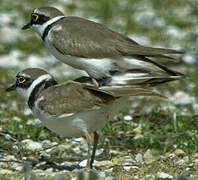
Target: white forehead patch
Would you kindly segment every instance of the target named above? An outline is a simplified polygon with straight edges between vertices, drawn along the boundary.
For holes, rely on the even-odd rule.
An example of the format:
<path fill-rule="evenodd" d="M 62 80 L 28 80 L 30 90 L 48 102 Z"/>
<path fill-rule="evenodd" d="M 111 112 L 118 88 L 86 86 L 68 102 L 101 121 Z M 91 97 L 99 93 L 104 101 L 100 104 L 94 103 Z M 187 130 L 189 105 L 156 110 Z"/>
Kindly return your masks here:
<path fill-rule="evenodd" d="M 24 73 L 19 72 L 17 75 L 17 76 L 21 76 L 27 78 L 32 78 L 30 76 Z"/>
<path fill-rule="evenodd" d="M 49 16 L 48 13 L 45 13 L 41 11 L 39 11 L 39 8 L 37 8 L 32 12 L 35 13 L 42 15 Z"/>
<path fill-rule="evenodd" d="M 26 88 L 17 87 L 16 89 L 17 93 L 21 95 L 25 100 L 26 101 L 28 101 L 31 94 L 35 87 L 42 82 L 45 81 L 52 79 L 52 77 L 48 74 L 44 74 L 46 75 L 43 75 L 34 80 L 32 84 L 31 84 L 29 88 L 25 89 Z"/>

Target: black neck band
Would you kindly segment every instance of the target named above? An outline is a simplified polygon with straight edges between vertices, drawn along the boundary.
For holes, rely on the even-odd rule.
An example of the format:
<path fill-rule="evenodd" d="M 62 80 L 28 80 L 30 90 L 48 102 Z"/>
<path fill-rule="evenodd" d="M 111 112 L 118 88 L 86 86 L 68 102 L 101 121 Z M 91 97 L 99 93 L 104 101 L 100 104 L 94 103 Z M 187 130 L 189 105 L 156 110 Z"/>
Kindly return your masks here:
<path fill-rule="evenodd" d="M 42 40 L 44 41 L 46 36 L 47 36 L 49 32 L 53 25 L 62 19 L 65 18 L 64 15 L 63 17 L 52 23 L 47 26 L 44 31 L 42 35 Z"/>
<path fill-rule="evenodd" d="M 52 80 L 44 81 L 40 83 L 36 86 L 35 87 L 32 92 L 28 100 L 28 105 L 30 108 L 31 110 L 33 107 L 36 99 L 36 95 L 42 85 L 44 85 L 44 86 L 43 90 L 48 88 L 49 87 L 53 86 L 57 84 L 58 84 L 54 79 L 50 79 Z"/>

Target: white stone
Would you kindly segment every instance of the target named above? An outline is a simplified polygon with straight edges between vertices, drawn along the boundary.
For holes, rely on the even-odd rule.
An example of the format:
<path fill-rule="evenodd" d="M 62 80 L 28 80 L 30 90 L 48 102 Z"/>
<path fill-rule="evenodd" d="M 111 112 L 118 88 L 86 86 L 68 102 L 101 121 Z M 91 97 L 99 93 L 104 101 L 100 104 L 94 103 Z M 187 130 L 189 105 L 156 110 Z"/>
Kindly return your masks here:
<path fill-rule="evenodd" d="M 41 121 L 38 119 L 30 119 L 27 121 L 27 125 L 37 125 L 41 124 Z"/>
<path fill-rule="evenodd" d="M 82 161 L 78 164 L 82 167 L 86 167 L 87 163 L 87 160 L 86 159 Z"/>
<path fill-rule="evenodd" d="M 107 168 L 109 169 L 105 169 L 104 172 L 108 173 L 112 173 L 113 169 L 114 168 Z"/>
<path fill-rule="evenodd" d="M 139 153 L 135 156 L 135 160 L 139 163 L 143 163 L 143 159 L 142 154 Z"/>
<path fill-rule="evenodd" d="M 140 167 L 133 165 L 131 166 L 123 166 L 124 170 L 129 171 L 132 169 L 138 169 Z"/>
<path fill-rule="evenodd" d="M 10 160 L 16 160 L 15 156 L 11 155 L 8 155 L 4 158 L 9 161 Z"/>
<path fill-rule="evenodd" d="M 185 162 L 185 160 L 183 159 L 181 159 L 179 160 L 174 164 L 180 165 L 183 165 Z"/>
<path fill-rule="evenodd" d="M 149 174 L 144 177 L 148 178 L 154 178 L 154 175 Z"/>
<path fill-rule="evenodd" d="M 149 149 L 144 153 L 144 156 L 143 157 L 146 163 L 149 164 L 153 163 L 157 158 L 154 154 L 154 151 Z"/>
<path fill-rule="evenodd" d="M 124 170 L 129 171 L 130 171 L 131 167 L 129 166 L 123 166 Z"/>
<path fill-rule="evenodd" d="M 23 125 L 20 124 L 19 127 L 21 129 L 23 129 Z"/>
<path fill-rule="evenodd" d="M 21 120 L 19 117 L 15 116 L 13 118 L 14 121 L 18 122 L 22 121 Z"/>
<path fill-rule="evenodd" d="M 115 177 L 114 177 L 108 176 L 110 177 L 106 177 L 105 180 L 115 180 Z"/>
<path fill-rule="evenodd" d="M 125 115 L 123 119 L 126 121 L 131 121 L 133 119 L 130 115 L 126 115 L 126 117 Z"/>
<path fill-rule="evenodd" d="M 172 153 L 167 156 L 172 159 L 176 157 L 176 155 Z"/>
<path fill-rule="evenodd" d="M 196 63 L 196 59 L 195 56 L 189 54 L 185 54 L 182 59 L 183 59 L 183 61 L 187 64 L 192 64 Z"/>
<path fill-rule="evenodd" d="M 29 150 L 36 151 L 37 150 L 41 150 L 42 148 L 42 147 L 41 143 L 35 142 L 29 139 L 25 139 L 25 141 L 24 139 L 21 143 L 25 146 L 23 147 Z"/>
<path fill-rule="evenodd" d="M 5 174 L 4 175 L 8 174 L 12 174 L 14 172 L 12 170 L 6 169 L 0 169 L 0 175 L 1 175 Z"/>
<path fill-rule="evenodd" d="M 95 167 L 106 166 L 112 166 L 113 164 L 113 162 L 109 161 L 94 161 L 94 165 Z"/>
<path fill-rule="evenodd" d="M 137 175 L 133 177 L 135 178 L 133 179 L 135 179 L 139 180 L 139 176 Z"/>
<path fill-rule="evenodd" d="M 156 175 L 157 178 L 168 179 L 173 179 L 173 176 L 163 172 L 158 172 Z"/>

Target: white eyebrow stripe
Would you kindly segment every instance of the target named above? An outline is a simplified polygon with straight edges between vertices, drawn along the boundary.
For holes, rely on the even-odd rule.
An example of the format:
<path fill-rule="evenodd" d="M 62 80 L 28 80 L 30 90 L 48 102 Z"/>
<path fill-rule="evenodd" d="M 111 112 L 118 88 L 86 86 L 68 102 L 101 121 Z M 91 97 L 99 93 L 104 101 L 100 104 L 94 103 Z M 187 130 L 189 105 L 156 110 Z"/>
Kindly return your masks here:
<path fill-rule="evenodd" d="M 42 37 L 44 32 L 47 27 L 60 19 L 66 16 L 58 16 L 56 17 L 55 17 L 49 20 L 43 24 L 41 25 L 34 25 L 32 26 L 35 31 Z"/>
<path fill-rule="evenodd" d="M 25 78 L 32 78 L 30 76 L 24 73 L 20 72 L 19 72 L 16 77 L 21 76 Z"/>

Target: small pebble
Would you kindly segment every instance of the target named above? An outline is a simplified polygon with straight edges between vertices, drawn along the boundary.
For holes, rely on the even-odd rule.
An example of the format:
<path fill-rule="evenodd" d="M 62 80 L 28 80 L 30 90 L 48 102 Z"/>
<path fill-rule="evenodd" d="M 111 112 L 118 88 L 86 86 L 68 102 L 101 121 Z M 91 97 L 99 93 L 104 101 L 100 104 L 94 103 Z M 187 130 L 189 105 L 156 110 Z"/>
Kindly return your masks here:
<path fill-rule="evenodd" d="M 86 159 L 82 161 L 78 164 L 82 167 L 86 167 L 87 163 L 87 160 Z"/>
<path fill-rule="evenodd" d="M 133 118 L 129 115 L 127 115 L 122 118 L 126 121 L 131 121 Z"/>
<path fill-rule="evenodd" d="M 103 171 L 107 173 L 112 173 L 113 172 L 113 168 L 109 168 Z"/>
<path fill-rule="evenodd" d="M 0 175 L 5 175 L 14 173 L 13 172 L 13 171 L 8 169 L 0 169 Z"/>
<path fill-rule="evenodd" d="M 184 156 L 186 153 L 181 149 L 176 149 L 174 152 L 175 155 L 178 156 Z"/>
<path fill-rule="evenodd" d="M 184 159 L 181 159 L 179 160 L 174 164 L 178 165 L 182 165 L 186 162 L 185 161 Z"/>
<path fill-rule="evenodd" d="M 25 149 L 32 150 L 32 151 L 41 150 L 42 148 L 42 147 L 41 143 L 35 142 L 29 139 L 26 139 L 21 142 Z"/>
<path fill-rule="evenodd" d="M 143 163 L 143 159 L 142 154 L 139 153 L 135 156 L 135 160 L 139 163 Z"/>
<path fill-rule="evenodd" d="M 168 179 L 173 179 L 173 176 L 170 175 L 166 173 L 162 172 L 158 172 L 156 175 L 157 178 Z"/>
<path fill-rule="evenodd" d="M 112 162 L 107 160 L 105 161 L 94 161 L 94 167 L 110 167 L 114 165 L 114 162 Z"/>
<path fill-rule="evenodd" d="M 41 124 L 41 121 L 38 119 L 30 119 L 27 121 L 27 125 L 37 125 Z"/>
<path fill-rule="evenodd" d="M 134 138 L 135 139 L 141 139 L 145 137 L 141 134 L 136 134 Z"/>
<path fill-rule="evenodd" d="M 13 119 L 14 121 L 19 122 L 22 120 L 18 117 L 14 116 Z"/>
<path fill-rule="evenodd" d="M 138 127 L 134 129 L 133 128 L 133 132 L 137 133 L 138 134 L 142 133 L 142 127 Z"/>
<path fill-rule="evenodd" d="M 154 156 L 154 152 L 152 150 L 148 149 L 145 153 L 143 157 L 146 163 L 149 164 L 153 163 L 157 158 L 155 154 Z"/>

